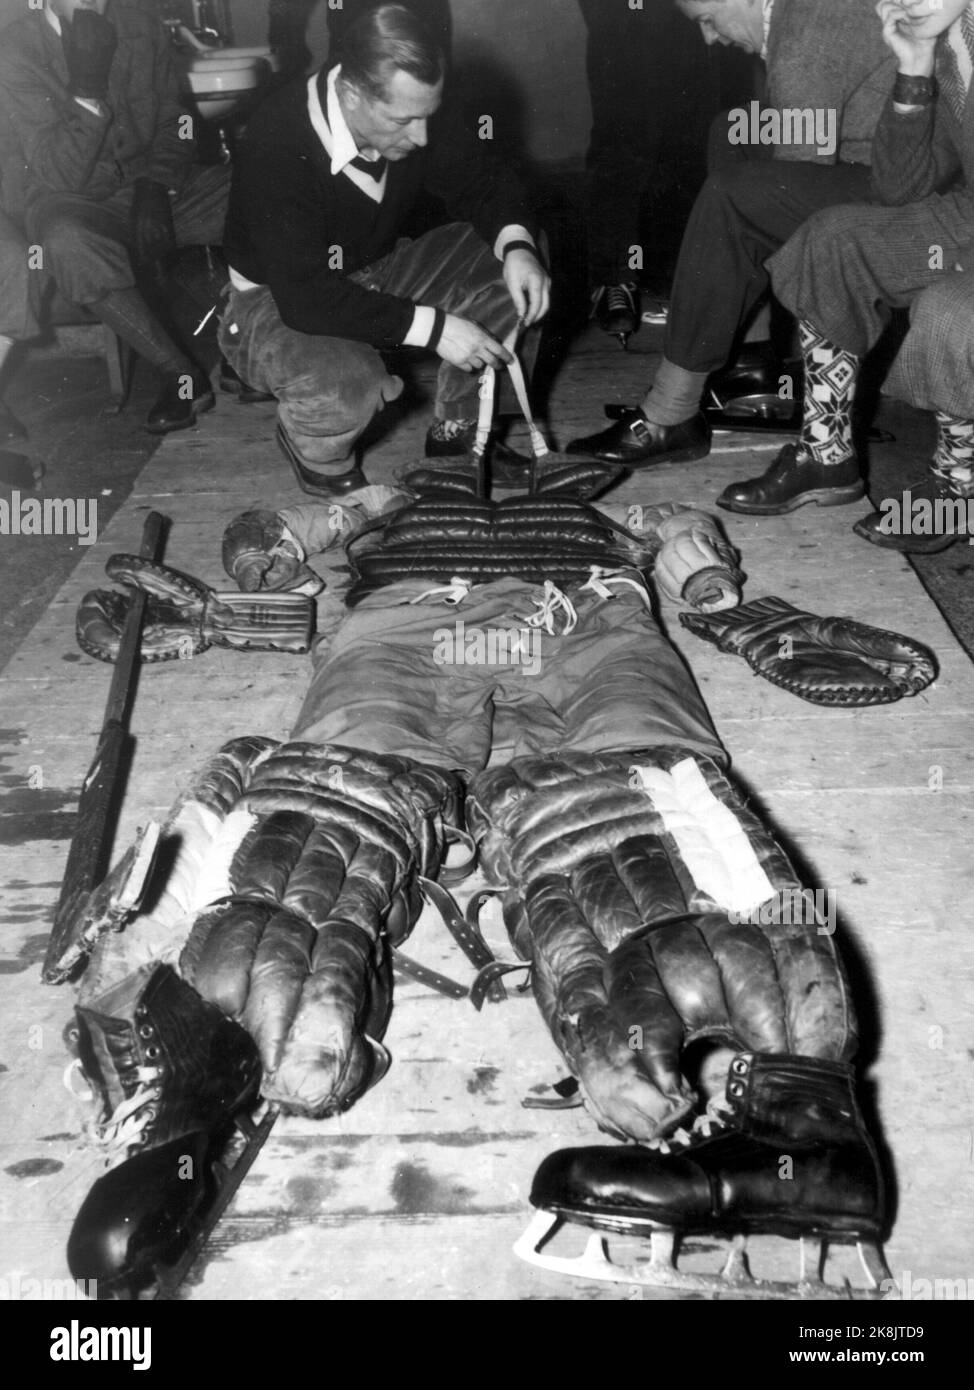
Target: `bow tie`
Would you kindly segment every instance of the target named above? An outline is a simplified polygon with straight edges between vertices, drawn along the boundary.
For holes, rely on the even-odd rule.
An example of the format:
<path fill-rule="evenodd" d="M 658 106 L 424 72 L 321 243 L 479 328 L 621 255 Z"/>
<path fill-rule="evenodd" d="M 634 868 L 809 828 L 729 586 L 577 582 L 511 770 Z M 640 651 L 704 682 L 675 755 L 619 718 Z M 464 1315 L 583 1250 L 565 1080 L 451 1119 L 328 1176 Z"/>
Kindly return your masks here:
<path fill-rule="evenodd" d="M 381 156 L 372 162 L 360 155 L 349 161 L 352 166 L 370 176 L 376 181 L 380 181 L 388 160 Z"/>

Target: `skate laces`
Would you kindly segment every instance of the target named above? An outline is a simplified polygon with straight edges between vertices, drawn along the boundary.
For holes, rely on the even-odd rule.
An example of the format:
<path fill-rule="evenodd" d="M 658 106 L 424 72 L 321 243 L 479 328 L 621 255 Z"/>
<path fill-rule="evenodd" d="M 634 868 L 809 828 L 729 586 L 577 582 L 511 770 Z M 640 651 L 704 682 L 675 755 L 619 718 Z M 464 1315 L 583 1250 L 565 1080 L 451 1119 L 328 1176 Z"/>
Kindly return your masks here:
<path fill-rule="evenodd" d="M 621 312 L 635 314 L 635 286 L 625 283 L 609 285 L 603 285 L 596 288 L 591 294 L 591 316 L 593 317 L 598 313 L 601 301 L 604 295 L 606 312 L 610 314 Z"/>
<path fill-rule="evenodd" d="M 146 1127 L 155 1115 L 153 1104 L 158 1099 L 163 1072 L 161 1067 L 141 1066 L 134 1069 L 138 1085 L 134 1093 L 118 1104 L 108 1119 L 97 1127 L 97 1137 L 107 1150 L 109 1163 L 114 1157 L 125 1157 L 128 1149 L 137 1146 L 142 1142 Z"/>
<path fill-rule="evenodd" d="M 636 590 L 647 608 L 651 611 L 651 604 L 644 585 L 639 581 L 630 577 L 619 570 L 611 570 L 592 564 L 589 578 L 580 591 L 592 590 L 600 597 L 607 600 L 614 597 L 609 584 L 624 584 Z"/>
<path fill-rule="evenodd" d="M 559 610 L 565 614 L 565 624 L 560 635 L 568 635 L 573 631 L 577 623 L 577 613 L 570 599 L 551 580 L 545 580 L 543 596 L 538 598 L 535 612 L 518 619 L 536 629 L 542 628 L 551 636 L 559 635 L 555 631 L 555 621 Z"/>
<path fill-rule="evenodd" d="M 647 1141 L 646 1146 L 656 1150 L 665 1155 L 687 1147 L 702 1138 L 709 1138 L 715 1133 L 727 1128 L 734 1112 L 731 1106 L 722 1098 L 715 1098 L 708 1102 L 705 1112 L 697 1116 L 690 1130 L 681 1126 L 668 1136 Z"/>
<path fill-rule="evenodd" d="M 418 604 L 432 597 L 443 596 L 443 601 L 455 606 L 460 604 L 469 594 L 471 587 L 471 581 L 463 577 L 454 576 L 448 585 L 436 586 L 429 589 L 409 600 L 409 604 Z"/>

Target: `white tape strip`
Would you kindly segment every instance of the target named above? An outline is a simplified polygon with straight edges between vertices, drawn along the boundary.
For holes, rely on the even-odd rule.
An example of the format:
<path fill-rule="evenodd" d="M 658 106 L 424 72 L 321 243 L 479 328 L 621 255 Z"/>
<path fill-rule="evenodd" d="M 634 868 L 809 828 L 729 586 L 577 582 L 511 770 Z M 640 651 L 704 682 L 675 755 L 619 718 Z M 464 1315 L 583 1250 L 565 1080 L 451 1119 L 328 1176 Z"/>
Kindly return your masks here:
<path fill-rule="evenodd" d="M 748 913 L 774 896 L 775 891 L 737 817 L 712 792 L 696 763 L 688 758 L 674 766 L 670 772 L 654 767 L 634 767 L 640 785 L 650 798 L 668 833 L 673 836 L 685 865 L 698 888 L 725 910 Z"/>

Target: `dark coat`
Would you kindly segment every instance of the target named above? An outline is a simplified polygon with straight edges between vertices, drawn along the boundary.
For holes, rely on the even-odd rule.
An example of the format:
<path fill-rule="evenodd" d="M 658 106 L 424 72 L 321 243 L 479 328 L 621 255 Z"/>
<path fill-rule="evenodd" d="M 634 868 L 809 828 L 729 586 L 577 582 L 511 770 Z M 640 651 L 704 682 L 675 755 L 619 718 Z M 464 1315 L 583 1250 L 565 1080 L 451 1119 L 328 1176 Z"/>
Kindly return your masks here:
<path fill-rule="evenodd" d="M 181 95 L 171 42 L 149 0 L 110 0 L 106 15 L 116 26 L 119 41 L 110 76 L 107 117 L 93 113 L 69 95 L 67 68 L 60 39 L 42 11 L 29 11 L 3 29 L 0 47 L 0 124 L 6 127 L 3 145 L 3 208 L 20 221 L 37 199 L 52 192 L 79 194 L 100 202 L 142 175 L 178 190 L 197 155 L 191 122 Z"/>

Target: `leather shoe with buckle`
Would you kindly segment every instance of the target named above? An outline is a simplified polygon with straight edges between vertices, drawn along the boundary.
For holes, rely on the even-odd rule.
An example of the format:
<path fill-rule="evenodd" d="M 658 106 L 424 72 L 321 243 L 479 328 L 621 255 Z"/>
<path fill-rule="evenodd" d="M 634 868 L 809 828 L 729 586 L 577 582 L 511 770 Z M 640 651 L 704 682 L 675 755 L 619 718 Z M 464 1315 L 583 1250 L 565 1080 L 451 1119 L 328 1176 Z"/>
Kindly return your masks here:
<path fill-rule="evenodd" d="M 822 465 L 798 443 L 784 446 L 762 476 L 730 485 L 717 500 L 717 505 L 726 510 L 753 515 L 776 515 L 786 513 L 813 502 L 820 506 L 844 505 L 862 498 L 865 491 L 855 456 L 833 465 Z"/>
<path fill-rule="evenodd" d="M 711 451 L 711 429 L 702 412 L 677 425 L 661 426 L 648 421 L 639 409 L 625 410 L 613 425 L 601 432 L 571 441 L 565 451 L 570 454 L 580 454 L 604 462 L 624 464 L 629 469 L 668 461 L 690 461 L 702 458 Z"/>
<path fill-rule="evenodd" d="M 323 474 L 306 467 L 282 426 L 278 424 L 275 437 L 281 451 L 292 467 L 299 486 L 305 493 L 317 497 L 331 499 L 367 485 L 367 480 L 361 469 L 356 466 L 344 473 L 336 475 Z"/>
<path fill-rule="evenodd" d="M 188 373 L 175 373 L 167 377 L 162 391 L 150 410 L 145 423 L 146 430 L 154 434 L 165 434 L 193 426 L 198 415 L 212 409 L 215 404 L 215 397 L 209 378 L 199 371 L 191 373 L 191 390 L 187 394 L 186 385 Z"/>
<path fill-rule="evenodd" d="M 932 474 L 918 482 L 903 493 L 901 497 L 885 499 L 880 510 L 857 522 L 853 528 L 856 534 L 878 546 L 908 553 L 934 553 L 947 549 L 958 540 L 969 535 L 969 520 L 974 522 L 974 498 L 965 498 L 953 491 L 945 480 Z"/>

